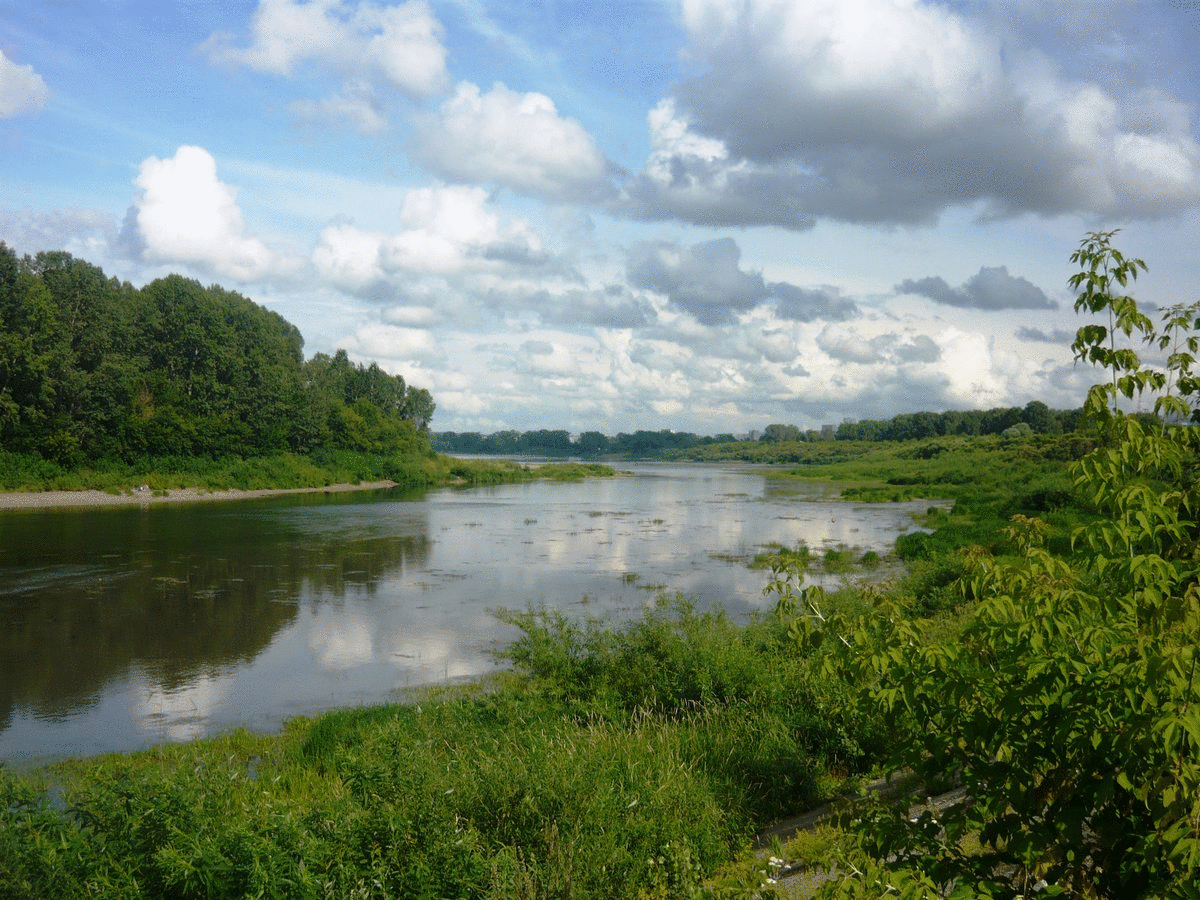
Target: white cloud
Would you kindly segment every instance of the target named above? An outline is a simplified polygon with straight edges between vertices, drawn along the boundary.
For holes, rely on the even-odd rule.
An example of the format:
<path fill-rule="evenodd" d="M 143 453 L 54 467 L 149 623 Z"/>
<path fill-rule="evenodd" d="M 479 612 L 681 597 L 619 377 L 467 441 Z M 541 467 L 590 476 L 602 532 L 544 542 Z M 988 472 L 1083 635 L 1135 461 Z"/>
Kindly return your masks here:
<path fill-rule="evenodd" d="M 299 120 L 318 125 L 345 125 L 361 135 L 375 134 L 387 129 L 388 121 L 370 83 L 360 80 L 348 81 L 340 94 L 315 101 L 307 99 L 293 102 L 289 107 Z"/>
<path fill-rule="evenodd" d="M 380 250 L 386 235 L 361 230 L 350 224 L 343 223 L 330 225 L 322 229 L 318 246 L 313 250 L 312 261 L 318 272 L 331 283 L 341 288 L 353 291 L 361 290 L 383 280 L 384 274 L 380 259 Z"/>
<path fill-rule="evenodd" d="M 308 61 L 344 80 L 341 92 L 318 101 L 301 100 L 291 106 L 303 121 L 349 126 L 366 135 L 383 130 L 386 122 L 374 85 L 384 85 L 418 101 L 444 93 L 449 85 L 442 25 L 424 0 L 395 4 L 341 0 L 261 0 L 250 27 L 251 43 L 244 47 L 235 46 L 235 35 L 215 33 L 202 46 L 211 61 L 222 66 L 245 66 L 259 72 L 289 77 Z"/>
<path fill-rule="evenodd" d="M 627 185 L 626 209 L 643 218 L 679 218 L 702 224 L 772 224 L 795 229 L 809 228 L 817 217 L 860 223 L 932 223 L 949 207 L 981 204 L 991 216 L 1088 212 L 1143 217 L 1169 216 L 1200 202 L 1200 148 L 1192 132 L 1193 110 L 1163 93 L 1076 80 L 1014 33 L 1003 38 L 963 12 L 921 0 L 748 0 L 734 5 L 720 0 L 684 0 L 682 13 L 693 56 L 709 69 L 684 83 L 650 115 L 652 151 L 642 175 Z"/>
<path fill-rule="evenodd" d="M 468 266 L 487 265 L 489 257 L 511 250 L 537 254 L 541 248 L 541 241 L 525 222 L 517 219 L 504 220 L 490 207 L 488 193 L 481 187 L 449 185 L 414 189 L 408 193 L 400 215 L 410 227 L 389 239 L 383 251 L 389 268 L 420 272 L 449 272 Z"/>
<path fill-rule="evenodd" d="M 941 408 L 986 409 L 1009 405 L 1023 405 L 1020 398 L 1041 399 L 1049 396 L 1046 383 L 1038 377 L 1027 356 L 1006 348 L 982 334 L 950 328 L 938 335 L 942 355 L 936 368 L 944 375 L 945 391 L 938 398 Z"/>
<path fill-rule="evenodd" d="M 49 90 L 43 78 L 35 72 L 31 65 L 18 65 L 7 58 L 0 49 L 0 119 L 15 116 L 19 114 L 41 108 L 46 102 L 49 96 Z"/>
<path fill-rule="evenodd" d="M 285 76 L 292 75 L 299 64 L 312 59 L 339 73 L 377 76 L 413 97 L 427 97 L 443 91 L 446 83 L 445 49 L 441 42 L 442 27 L 424 0 L 391 5 L 368 2 L 351 3 L 340 0 L 261 0 L 251 26 L 253 42 L 246 48 L 231 47 L 232 35 L 216 34 L 204 45 L 214 63 L 243 65 L 261 72 Z"/>
<path fill-rule="evenodd" d="M 542 251 L 540 239 L 522 219 L 505 220 L 491 208 L 487 191 L 477 187 L 439 185 L 408 191 L 399 214 L 408 227 L 394 234 L 362 230 L 350 224 L 333 224 L 322 230 L 319 243 L 311 258 L 318 272 L 337 285 L 350 290 L 377 289 L 382 282 L 391 282 L 411 290 L 413 276 L 454 276 L 467 272 L 499 271 L 524 261 L 536 263 Z"/>
<path fill-rule="evenodd" d="M 135 182 L 139 191 L 128 213 L 121 239 L 127 251 L 146 262 L 191 265 L 218 275 L 244 281 L 264 277 L 281 268 L 281 263 L 261 240 L 245 235 L 245 223 L 233 189 L 218 178 L 215 159 L 200 147 L 181 146 L 173 158 L 162 160 L 152 157 L 142 162 Z"/>
<path fill-rule="evenodd" d="M 598 199 L 609 191 L 606 180 L 610 166 L 580 122 L 560 116 L 551 98 L 539 93 L 519 93 L 497 83 L 485 94 L 474 84 L 463 82 L 435 115 L 422 118 L 418 123 L 415 140 L 416 153 L 427 167 L 454 180 L 494 182 L 528 194 L 561 200 Z"/>
<path fill-rule="evenodd" d="M 116 236 L 116 223 L 109 213 L 91 209 L 72 209 L 42 212 L 27 209 L 20 211 L 0 211 L 0 232 L 9 246 L 23 252 L 32 254 L 45 250 L 63 250 L 89 258 L 102 254 Z"/>
<path fill-rule="evenodd" d="M 430 365 L 445 365 L 446 356 L 433 333 L 423 328 L 397 326 L 384 324 L 363 325 L 348 342 L 348 349 L 354 349 L 364 358 L 378 360 L 389 372 L 407 369 L 415 363 Z"/>

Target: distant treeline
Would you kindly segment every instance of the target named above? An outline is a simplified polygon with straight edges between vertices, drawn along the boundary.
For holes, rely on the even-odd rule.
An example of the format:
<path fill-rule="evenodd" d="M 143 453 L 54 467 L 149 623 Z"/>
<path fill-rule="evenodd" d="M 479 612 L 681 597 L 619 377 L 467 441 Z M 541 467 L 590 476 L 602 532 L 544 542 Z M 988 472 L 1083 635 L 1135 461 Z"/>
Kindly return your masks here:
<path fill-rule="evenodd" d="M 796 425 L 771 424 L 754 440 L 763 443 L 776 443 L 837 440 L 898 441 L 953 435 L 981 435 L 1060 434 L 1074 432 L 1080 419 L 1080 410 L 1060 411 L 1052 410 L 1040 401 L 1032 401 L 1024 407 L 997 408 L 984 411 L 961 411 L 904 413 L 887 420 L 847 420 L 837 427 L 827 426 L 821 430 L 802 430 Z M 731 434 L 705 436 L 668 430 L 621 433 L 612 438 L 595 431 L 584 432 L 573 442 L 567 430 L 542 430 L 524 432 L 501 431 L 486 435 L 476 432 L 442 432 L 431 435 L 434 450 L 446 453 L 516 455 L 641 456 L 717 444 L 737 443 L 740 439 Z"/>
<path fill-rule="evenodd" d="M 1080 409 L 1051 409 L 1041 401 L 1034 400 L 1022 407 L 1003 407 L 981 410 L 951 410 L 945 413 L 902 413 L 890 419 L 847 420 L 837 427 L 827 426 L 820 430 L 801 430 L 797 425 L 768 425 L 761 435 L 750 439 L 763 444 L 797 442 L 809 440 L 908 440 L 968 434 L 1064 434 L 1075 431 L 1080 419 Z M 550 456 L 644 456 L 672 450 L 688 450 L 697 446 L 740 443 L 732 434 L 717 434 L 711 437 L 676 431 L 640 431 L 611 438 L 597 431 L 585 431 L 574 441 L 566 430 L 549 431 L 543 428 L 539 431 L 499 431 L 492 433 L 443 431 L 432 434 L 433 449 L 446 454 L 484 454 Z"/>
<path fill-rule="evenodd" d="M 845 420 L 833 432 L 832 437 L 839 440 L 898 441 L 944 436 L 1001 435 L 1015 428 L 1022 433 L 1027 425 L 1029 433 L 1057 435 L 1075 431 L 1082 417 L 1082 410 L 1052 410 L 1042 401 L 1031 401 L 1023 407 L 1002 407 L 985 410 L 904 413 L 885 420 Z M 790 440 L 828 440 L 829 434 L 809 431 L 802 436 L 783 438 Z M 782 439 L 772 429 L 788 429 L 796 426 L 768 426 L 761 439 L 765 441 Z"/>
<path fill-rule="evenodd" d="M 637 431 L 632 434 L 621 433 L 611 438 L 597 431 L 583 432 L 574 443 L 566 430 L 539 430 L 527 432 L 501 431 L 486 436 L 476 432 L 440 432 L 431 435 L 433 448 L 439 452 L 452 453 L 518 455 L 575 455 L 589 457 L 604 455 L 634 456 L 652 454 L 660 451 L 684 449 L 710 444 L 734 442 L 736 438 L 731 433 L 707 437 L 667 430 L 657 431 Z"/>
<path fill-rule="evenodd" d="M 286 451 L 304 454 L 323 449 L 384 453 L 428 450 L 426 428 L 435 408 L 430 394 L 377 367 L 352 363 L 344 351 L 304 360 L 300 331 L 282 317 L 236 293 L 171 274 L 137 289 L 62 251 L 21 257 L 0 241 L 0 451 L 36 454 L 65 465 L 171 456 L 248 457 Z"/>

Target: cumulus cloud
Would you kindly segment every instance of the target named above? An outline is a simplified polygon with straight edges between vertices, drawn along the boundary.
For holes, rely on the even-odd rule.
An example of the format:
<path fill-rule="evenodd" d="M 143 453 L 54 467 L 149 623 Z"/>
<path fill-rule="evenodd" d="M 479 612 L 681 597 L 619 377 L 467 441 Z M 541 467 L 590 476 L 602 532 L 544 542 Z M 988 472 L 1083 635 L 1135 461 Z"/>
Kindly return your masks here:
<path fill-rule="evenodd" d="M 400 214 L 410 228 L 390 238 L 385 248 L 385 260 L 389 266 L 414 271 L 445 271 L 458 268 L 469 262 L 483 262 L 496 257 L 511 259 L 518 255 L 536 259 L 542 242 L 524 221 L 515 219 L 504 220 L 490 208 L 488 194 L 483 188 L 463 186 L 435 186 L 411 190 L 407 195 Z"/>
<path fill-rule="evenodd" d="M 1075 340 L 1075 334 L 1065 329 L 1055 329 L 1049 332 L 1031 327 L 1019 327 L 1017 333 L 1017 337 L 1023 340 L 1057 344 L 1068 346 Z"/>
<path fill-rule="evenodd" d="M 344 341 L 346 349 L 364 358 L 376 360 L 389 372 L 402 372 L 410 381 L 414 365 L 427 366 L 433 369 L 444 368 L 447 364 L 447 357 L 436 336 L 427 329 L 381 324 L 366 324 L 357 329 L 354 335 Z M 421 384 L 426 379 L 417 379 Z"/>
<path fill-rule="evenodd" d="M 937 362 L 941 357 L 941 349 L 933 339 L 925 335 L 918 335 L 906 340 L 893 342 L 889 341 L 891 351 L 900 362 L 921 362 L 928 363 Z"/>
<path fill-rule="evenodd" d="M 531 292 L 494 292 L 488 296 L 489 304 L 502 309 L 522 309 L 534 311 L 544 324 L 561 326 L 573 329 L 581 327 L 595 327 L 613 329 L 630 329 L 651 325 L 657 319 L 653 307 L 643 299 L 634 296 L 625 286 L 609 285 L 597 288 L 571 289 L 553 292 L 543 289 Z"/>
<path fill-rule="evenodd" d="M 246 235 L 244 218 L 236 200 L 235 190 L 218 179 L 216 162 L 208 152 L 199 147 L 181 146 L 171 159 L 149 158 L 141 164 L 135 184 L 140 190 L 127 214 L 119 243 L 128 255 L 146 262 L 191 265 L 208 272 L 244 281 L 262 277 L 280 268 L 281 263 L 262 241 Z"/>
<path fill-rule="evenodd" d="M 1166 93 L 1072 80 L 1027 43 L 1003 38 L 960 10 L 921 0 L 752 0 L 734 5 L 718 0 L 684 0 L 681 13 L 693 57 L 709 70 L 684 82 L 650 116 L 652 151 L 644 171 L 628 185 L 625 203 L 631 214 L 712 224 L 770 224 L 799 229 L 822 217 L 857 223 L 932 223 L 947 207 L 981 205 L 992 216 L 1086 212 L 1141 217 L 1167 217 L 1200 202 L 1200 148 L 1192 132 L 1193 110 Z"/>
<path fill-rule="evenodd" d="M 839 415 L 860 418 L 888 418 L 902 411 L 961 409 L 986 409 L 999 406 L 1022 405 L 1032 399 L 1041 399 L 1055 407 L 1078 403 L 1080 375 L 1049 361 L 1036 365 L 1027 348 L 999 336 L 949 325 L 925 334 L 916 322 L 902 332 L 860 333 L 862 329 L 845 325 L 829 326 L 816 338 L 817 347 L 834 363 L 812 361 L 813 376 L 796 400 L 805 411 L 834 410 Z"/>
<path fill-rule="evenodd" d="M 934 363 L 941 358 L 941 349 L 933 339 L 926 335 L 886 333 L 867 338 L 854 328 L 828 326 L 816 337 L 817 346 L 828 356 L 838 362 L 864 364 L 875 364 Z"/>
<path fill-rule="evenodd" d="M 760 165 L 746 159 L 733 159 L 723 141 L 700 135 L 691 129 L 690 121 L 677 110 L 675 102 L 669 98 L 658 104 L 648 115 L 651 149 L 643 174 L 627 180 L 615 208 L 626 214 L 643 219 L 673 219 L 711 226 L 773 225 L 794 230 L 811 229 L 816 223 L 800 185 L 787 167 Z"/>
<path fill-rule="evenodd" d="M 858 313 L 858 306 L 833 287 L 804 288 L 785 282 L 765 282 L 760 273 L 740 269 L 740 249 L 735 240 L 726 237 L 686 247 L 670 241 L 647 242 L 636 245 L 628 252 L 627 277 L 631 285 L 664 295 L 675 307 L 686 312 L 703 325 L 723 325 L 734 321 L 737 316 L 772 300 L 779 318 L 801 322 L 820 320 L 844 320 Z"/>
<path fill-rule="evenodd" d="M 490 275 L 516 277 L 523 272 L 542 269 L 548 259 L 538 235 L 521 219 L 503 218 L 494 208 L 484 188 L 454 185 L 436 185 L 407 191 L 399 213 L 406 227 L 394 233 L 366 230 L 349 223 L 331 223 L 323 229 L 310 259 L 320 277 L 340 288 L 369 298 L 390 300 L 402 296 L 412 303 L 423 295 L 446 294 L 446 283 L 459 284 L 464 277 Z M 493 284 L 473 284 L 473 293 L 486 293 Z"/>
<path fill-rule="evenodd" d="M 457 181 L 486 181 L 508 186 L 520 192 L 556 199 L 598 199 L 610 191 L 607 181 L 610 165 L 579 121 L 561 116 L 550 98 L 542 94 L 514 92 L 499 82 L 484 94 L 472 83 L 462 83 L 436 114 L 418 120 L 413 144 L 418 158 L 433 171 Z"/>
<path fill-rule="evenodd" d="M 761 275 L 742 271 L 739 266 L 740 250 L 732 238 L 721 238 L 687 248 L 665 241 L 639 244 L 629 251 L 628 277 L 631 284 L 665 295 L 675 306 L 686 311 L 702 324 L 713 325 L 731 322 L 738 313 L 754 308 L 767 298 L 768 292 Z"/>
<path fill-rule="evenodd" d="M 245 66 L 258 72 L 289 77 L 307 62 L 344 80 L 342 92 L 319 101 L 299 101 L 291 108 L 304 121 L 349 126 L 362 133 L 373 133 L 385 127 L 385 119 L 372 85 L 384 85 L 412 99 L 421 100 L 444 93 L 449 84 L 442 27 L 425 0 L 393 4 L 339 0 L 261 0 L 250 27 L 250 44 L 237 47 L 235 34 L 215 33 L 201 46 L 213 63 L 228 66 Z"/>
<path fill-rule="evenodd" d="M 742 357 L 753 360 L 762 359 L 776 363 L 794 363 L 799 352 L 796 341 L 788 331 L 776 328 L 760 328 L 745 332 L 739 343 L 744 344 L 746 352 Z M 741 348 L 736 346 L 731 349 L 730 355 L 736 355 Z"/>
<path fill-rule="evenodd" d="M 347 223 L 339 223 L 327 226 L 321 231 L 318 244 L 312 254 L 312 261 L 317 271 L 328 281 L 339 287 L 357 292 L 365 291 L 385 281 L 381 258 L 381 248 L 387 236 L 381 233 L 366 231 Z"/>
<path fill-rule="evenodd" d="M 844 296 L 838 288 L 829 286 L 814 288 L 802 288 L 786 283 L 771 283 L 769 288 L 776 301 L 776 312 L 783 319 L 801 322 L 811 322 L 819 319 L 837 321 L 848 319 L 858 314 L 858 306 L 854 301 Z"/>
<path fill-rule="evenodd" d="M 0 49 L 0 119 L 10 117 L 41 108 L 46 102 L 49 96 L 49 90 L 43 78 L 29 65 L 18 65 L 7 58 Z"/>
<path fill-rule="evenodd" d="M 916 294 L 946 305 L 985 310 L 1020 309 L 1058 309 L 1058 304 L 1050 299 L 1042 290 L 1023 277 L 1009 275 L 1006 266 L 982 267 L 979 272 L 958 288 L 951 288 L 943 278 L 934 276 L 917 279 L 906 279 L 896 286 L 895 290 L 900 293 Z"/>
<path fill-rule="evenodd" d="M 630 362 L 652 373 L 654 389 L 648 390 L 649 384 L 639 379 L 639 392 L 651 396 L 661 396 L 665 394 L 674 398 L 686 397 L 697 383 L 701 383 L 712 375 L 711 365 L 691 348 L 668 341 L 652 339 L 635 342 L 629 349 L 628 358 Z"/>

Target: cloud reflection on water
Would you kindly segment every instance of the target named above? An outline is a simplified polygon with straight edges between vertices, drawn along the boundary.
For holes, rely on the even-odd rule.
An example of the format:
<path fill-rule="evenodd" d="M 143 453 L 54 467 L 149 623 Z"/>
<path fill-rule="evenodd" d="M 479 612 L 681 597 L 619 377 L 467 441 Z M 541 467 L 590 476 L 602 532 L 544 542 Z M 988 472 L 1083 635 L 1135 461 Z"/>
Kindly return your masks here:
<path fill-rule="evenodd" d="M 436 491 L 419 498 L 382 495 L 219 505 L 99 517 L 65 513 L 38 519 L 0 519 L 0 531 L 21 530 L 25 551 L 0 561 L 0 649 L 0 758 L 52 755 L 76 734 L 90 752 L 191 737 L 236 725 L 272 729 L 287 717 L 345 705 L 379 702 L 408 687 L 480 675 L 496 668 L 491 652 L 517 634 L 491 614 L 497 608 L 555 607 L 570 615 L 627 618 L 661 593 L 682 593 L 701 607 L 723 606 L 734 617 L 769 607 L 761 592 L 767 575 L 745 567 L 754 553 L 772 544 L 792 546 L 803 540 L 816 550 L 839 542 L 884 553 L 928 503 L 851 505 L 774 491 L 765 468 L 639 464 L 633 477 Z M 36 544 L 26 528 L 37 522 Z"/>

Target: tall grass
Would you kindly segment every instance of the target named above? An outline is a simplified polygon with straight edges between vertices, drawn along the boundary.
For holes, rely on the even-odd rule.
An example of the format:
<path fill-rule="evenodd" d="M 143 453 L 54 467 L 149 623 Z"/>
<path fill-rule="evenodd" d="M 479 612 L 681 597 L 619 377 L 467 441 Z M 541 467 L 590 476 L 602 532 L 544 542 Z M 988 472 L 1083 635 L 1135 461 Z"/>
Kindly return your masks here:
<path fill-rule="evenodd" d="M 497 613 L 521 633 L 500 655 L 514 670 L 485 685 L 431 693 L 410 703 L 336 712 L 291 723 L 281 736 L 231 735 L 134 754 L 59 764 L 41 775 L 0 771 L 0 897 L 158 897 L 679 898 L 706 896 L 707 879 L 744 847 L 756 827 L 809 806 L 829 793 L 838 777 L 868 771 L 892 736 L 850 694 L 857 688 L 829 679 L 805 657 L 782 623 L 769 616 L 742 624 L 677 600 L 662 600 L 628 623 L 574 619 L 547 608 Z M 964 544 L 993 541 L 1005 511 L 1040 502 L 1064 529 L 1082 511 L 1068 503 L 1057 460 L 1000 447 L 989 461 L 967 448 L 956 462 L 950 453 L 876 459 L 849 454 L 835 464 L 845 476 L 872 477 L 880 490 L 948 492 L 955 510 L 928 514 L 934 534 L 901 540 L 910 569 L 886 590 L 934 633 L 956 640 Z M 526 466 L 436 458 L 418 464 L 413 473 L 476 483 L 541 477 Z M 341 455 L 311 462 L 341 480 L 376 478 L 388 462 Z M 271 477 L 314 477 L 285 457 Z M 867 603 L 865 593 L 830 602 Z"/>
<path fill-rule="evenodd" d="M 521 669 L 489 685 L 432 692 L 411 703 L 329 713 L 313 721 L 296 721 L 276 738 L 237 732 L 191 744 L 56 765 L 46 782 L 0 770 L 0 896 L 219 897 L 637 898 L 702 896 L 706 879 L 745 847 L 756 826 L 813 802 L 829 785 L 829 766 L 862 767 L 878 734 L 840 712 L 851 705 L 796 657 L 779 651 L 783 635 L 767 620 L 740 629 L 718 613 L 698 613 L 684 603 L 663 603 L 626 626 L 571 622 L 542 611 L 505 614 L 525 630 L 508 655 Z"/>

